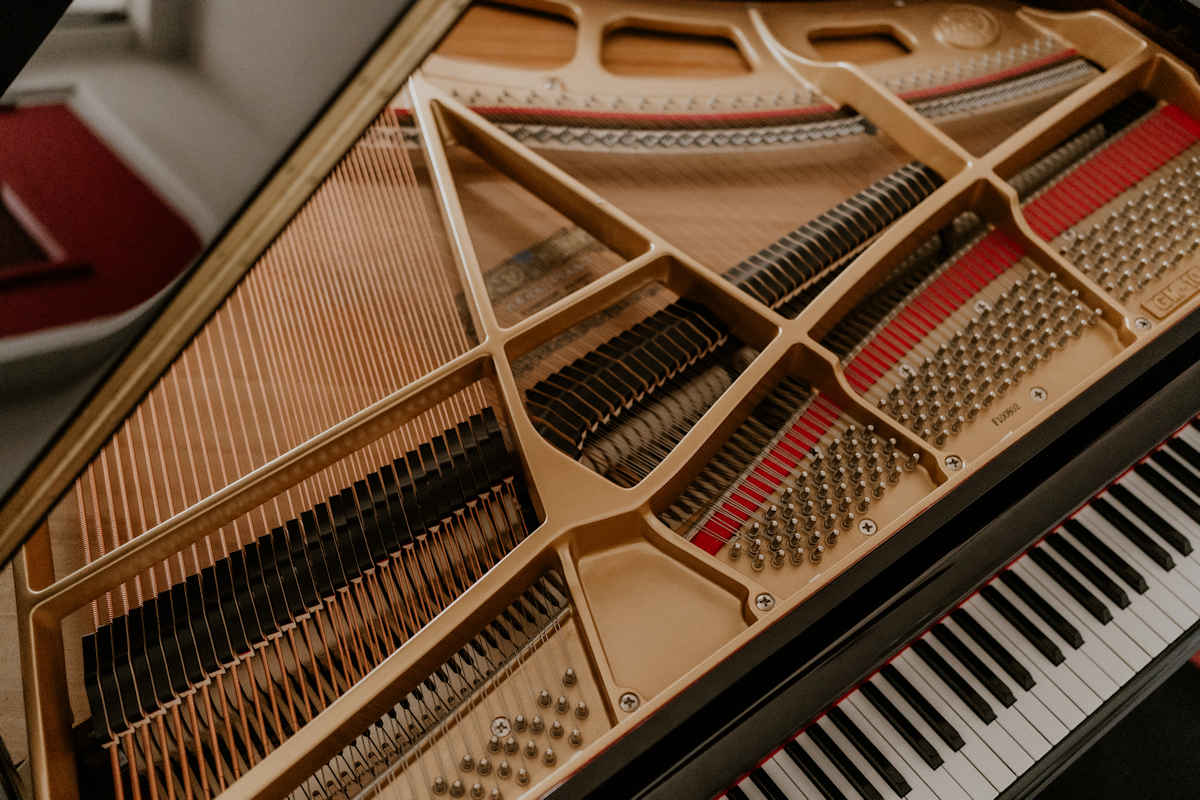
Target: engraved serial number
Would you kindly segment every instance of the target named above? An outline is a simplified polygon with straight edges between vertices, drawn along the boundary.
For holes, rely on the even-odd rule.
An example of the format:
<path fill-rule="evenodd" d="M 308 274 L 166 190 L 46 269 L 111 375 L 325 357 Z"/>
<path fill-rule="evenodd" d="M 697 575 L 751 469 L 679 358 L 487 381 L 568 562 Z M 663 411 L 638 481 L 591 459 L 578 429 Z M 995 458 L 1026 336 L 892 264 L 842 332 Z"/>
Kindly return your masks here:
<path fill-rule="evenodd" d="M 1013 403 L 991 418 L 992 424 L 998 428 L 1020 410 L 1020 403 Z"/>

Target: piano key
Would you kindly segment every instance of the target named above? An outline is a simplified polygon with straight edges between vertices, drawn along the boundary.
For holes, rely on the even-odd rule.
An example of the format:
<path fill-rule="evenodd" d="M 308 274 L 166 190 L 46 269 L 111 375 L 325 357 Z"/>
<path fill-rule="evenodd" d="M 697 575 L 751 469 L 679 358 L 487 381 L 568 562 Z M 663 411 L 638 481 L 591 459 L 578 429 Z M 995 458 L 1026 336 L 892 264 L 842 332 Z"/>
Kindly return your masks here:
<path fill-rule="evenodd" d="M 805 734 L 838 771 L 865 800 L 883 800 L 883 796 L 853 761 L 837 744 L 823 728 L 821 719 L 806 729 Z"/>
<path fill-rule="evenodd" d="M 1167 478 L 1168 473 L 1159 470 L 1146 462 L 1135 466 L 1133 473 L 1179 509 L 1189 519 L 1196 520 L 1200 519 L 1200 505 L 1176 483 Z"/>
<path fill-rule="evenodd" d="M 960 608 L 952 612 L 950 616 L 970 638 L 1000 666 L 1019 686 L 1027 691 L 1034 687 L 1034 678 L 995 638 L 978 624 L 966 609 Z"/>
<path fill-rule="evenodd" d="M 855 723 L 841 705 L 832 708 L 828 711 L 826 717 L 830 724 L 825 729 L 832 739 L 846 752 L 859 763 L 860 768 L 869 776 L 873 773 L 898 797 L 908 796 L 913 791 L 913 787 L 906 779 L 898 767 L 890 761 L 861 728 Z M 873 781 L 877 786 L 879 781 Z"/>
<path fill-rule="evenodd" d="M 760 769 L 772 782 L 781 795 L 789 800 L 822 800 L 822 796 L 818 789 L 810 782 L 781 750 L 761 765 Z"/>
<path fill-rule="evenodd" d="M 757 794 L 765 800 L 790 800 L 787 796 L 768 774 L 760 767 L 751 772 L 748 779 L 751 783 Z M 743 792 L 748 789 L 744 786 L 743 780 Z"/>
<path fill-rule="evenodd" d="M 963 734 L 965 745 L 963 751 L 997 789 L 1003 788 L 1017 775 L 1033 764 L 1032 760 L 993 715 L 993 722 L 985 722 L 973 714 L 973 710 L 959 695 L 952 690 L 944 679 L 917 655 L 917 645 L 921 644 L 941 659 L 942 653 L 926 634 L 897 658 L 897 662 L 906 666 L 912 674 L 912 680 L 922 686 L 922 690 L 932 692 L 935 696 L 932 701 L 944 703 L 939 708 Z"/>
<path fill-rule="evenodd" d="M 1196 520 L 1150 484 L 1140 475 L 1130 472 L 1123 477 L 1120 484 L 1154 511 L 1187 535 L 1195 536 L 1200 535 L 1200 521 Z M 1164 482 L 1170 483 L 1164 476 Z"/>
<path fill-rule="evenodd" d="M 1088 506 L 1108 522 L 1112 529 L 1124 537 L 1162 570 L 1169 571 L 1175 568 L 1175 561 L 1167 551 L 1123 515 L 1104 497 L 1096 497 Z"/>
<path fill-rule="evenodd" d="M 988 781 L 961 751 L 954 750 L 947 746 L 926 722 L 922 716 L 886 681 L 879 679 L 877 675 L 872 682 L 880 692 L 892 702 L 895 706 L 926 739 L 931 742 L 944 764 L 943 768 L 968 795 L 975 800 L 995 797 L 995 791 Z"/>
<path fill-rule="evenodd" d="M 1052 532 L 1045 538 L 1045 543 L 1056 552 L 1112 603 L 1120 608 L 1128 608 L 1130 604 L 1129 595 L 1108 573 L 1100 569 L 1077 547 L 1057 532 Z"/>
<path fill-rule="evenodd" d="M 1029 690 L 1015 684 L 1012 688 L 1017 701 L 1013 707 L 1052 744 L 1062 739 L 1069 732 L 1067 727 L 1051 708 L 1049 704 L 1058 704 L 1067 708 L 1073 716 L 1081 713 L 1058 689 L 1045 681 L 1035 686 L 1031 675 Z M 1003 668 L 967 634 L 958 621 L 965 617 L 951 617 L 941 623 L 949 630 L 957 634 L 964 645 L 974 656 L 998 674 L 1003 674 Z M 1041 695 L 1048 695 L 1050 703 L 1044 702 Z M 990 637 L 976 621 L 975 626 Z"/>
<path fill-rule="evenodd" d="M 938 623 L 930 630 L 934 637 L 986 690 L 994 698 L 1004 707 L 1012 707 L 1016 702 L 1016 697 L 1006 683 L 987 665 L 972 652 L 946 624 Z"/>
<path fill-rule="evenodd" d="M 1161 570 L 1134 547 L 1127 542 L 1100 517 L 1089 515 L 1090 509 L 1084 507 L 1079 514 L 1087 523 L 1090 530 L 1101 540 L 1146 576 L 1149 583 L 1147 594 L 1157 606 L 1167 613 L 1182 627 L 1188 627 L 1200 617 L 1200 590 L 1188 583 L 1184 577 L 1174 571 Z"/>
<path fill-rule="evenodd" d="M 1160 637 L 1167 641 L 1174 639 L 1183 628 L 1155 604 L 1153 600 L 1144 594 L 1133 592 L 1126 595 L 1129 602 L 1128 611 L 1132 612 L 1142 623 Z M 1085 557 L 1092 568 L 1113 580 L 1117 579 L 1116 574 L 1111 571 L 1109 567 L 1098 559 L 1093 559 L 1091 552 L 1085 552 Z M 1064 533 L 1062 541 L 1069 542 L 1069 535 Z"/>
<path fill-rule="evenodd" d="M 1084 717 L 1099 708 L 1102 700 L 1079 679 L 1077 675 L 1063 664 L 1053 664 L 996 610 L 976 596 L 969 599 L 964 605 L 995 635 L 1002 634 L 1002 641 L 1019 656 L 1023 664 L 1033 672 L 1036 680 L 1039 672 L 1067 697 L 1082 714 L 1073 715 L 1063 709 L 1067 714 L 1067 718 L 1060 717 L 1064 723 L 1073 726 L 1082 721 Z M 1076 722 L 1067 722 L 1071 717 L 1076 717 Z"/>
<path fill-rule="evenodd" d="M 1035 761 L 1051 749 L 1051 743 L 1017 710 L 1015 700 L 1011 706 L 993 705 L 996 722 L 984 728 L 990 732 L 997 724 L 1008 734 L 1018 751 L 1010 756 L 1000 752 L 996 742 L 989 734 L 979 734 L 998 752 L 1013 771 L 1018 774 L 1029 768 Z M 984 694 L 986 690 L 971 671 L 950 651 L 940 639 L 927 635 L 927 642 L 946 662 L 950 667 L 958 672 L 962 680 L 980 694 Z"/>
<path fill-rule="evenodd" d="M 987 780 L 999 792 L 1015 779 L 1014 771 L 1005 764 L 1005 756 L 1012 755 L 1014 750 L 1024 757 L 1018 746 L 999 727 L 987 738 L 1001 741 L 1000 748 L 1004 755 L 997 752 L 982 737 L 980 731 L 990 727 L 971 718 L 969 708 L 952 692 L 939 683 L 937 676 L 909 648 L 896 657 L 893 663 L 949 722 L 959 732 L 964 744 L 960 752 Z"/>
<path fill-rule="evenodd" d="M 922 637 L 911 644 L 912 652 L 931 670 L 935 673 L 942 682 L 955 693 L 960 700 L 967 706 L 974 716 L 986 725 L 996 720 L 996 713 L 982 696 L 960 676 L 930 644 Z"/>
<path fill-rule="evenodd" d="M 1170 522 L 1162 517 L 1139 498 L 1125 485 L 1118 483 L 1109 488 L 1109 493 L 1126 511 L 1128 515 L 1140 521 L 1144 527 L 1166 541 L 1177 552 L 1183 556 L 1192 555 L 1194 548 L 1192 542 Z"/>
<path fill-rule="evenodd" d="M 937 769 L 942 766 L 944 760 L 933 745 L 883 692 L 872 681 L 867 681 L 860 688 L 862 695 L 870 704 L 920 757 L 930 769 Z"/>
<path fill-rule="evenodd" d="M 1159 449 L 1150 454 L 1150 460 L 1166 474 L 1171 476 L 1174 480 L 1196 497 L 1200 497 L 1200 478 L 1169 450 Z M 1194 512 L 1193 516 L 1200 516 L 1200 506 Z"/>
<path fill-rule="evenodd" d="M 1176 434 L 1177 437 L 1189 442 L 1194 447 L 1200 447 L 1200 416 L 1191 421 Z"/>
<path fill-rule="evenodd" d="M 1073 648 L 1077 649 L 1083 646 L 1083 637 L 1079 630 L 1067 620 L 1038 593 L 1031 588 L 1018 573 L 1010 569 L 1000 573 L 999 580 L 1048 626 Z"/>
<path fill-rule="evenodd" d="M 865 699 L 860 691 L 855 691 L 843 700 L 840 706 L 851 720 L 870 736 L 883 755 L 892 763 L 913 789 L 906 800 L 931 796 L 941 800 L 960 800 L 968 796 L 947 771 L 929 767 L 918 753 L 901 738 L 895 737 L 894 730 L 873 705 Z"/>
<path fill-rule="evenodd" d="M 1178 537 L 1180 547 L 1171 546 L 1178 552 L 1178 557 L 1174 559 L 1175 569 L 1189 583 L 1194 587 L 1200 588 L 1200 560 L 1191 557 L 1191 542 L 1153 509 L 1146 505 L 1125 486 L 1113 486 L 1113 490 L 1121 489 L 1123 494 L 1131 504 L 1145 506 L 1145 510 L 1155 522 L 1146 523 L 1127 506 L 1119 502 L 1115 495 L 1111 492 L 1109 506 L 1124 526 L 1137 529 L 1145 535 L 1160 538 L 1169 544 L 1171 539 Z"/>
<path fill-rule="evenodd" d="M 1087 550 L 1098 560 L 1119 577 L 1124 584 L 1140 594 L 1147 591 L 1148 585 L 1144 576 L 1109 547 L 1095 537 L 1093 533 L 1076 518 L 1065 520 L 1062 530 L 1070 535 L 1073 541 Z"/>
<path fill-rule="evenodd" d="M 981 588 L 978 596 L 998 614 L 1004 618 L 1020 636 L 1037 649 L 1048 662 L 1056 666 L 1064 663 L 1065 657 L 1061 649 L 1027 616 L 1000 592 L 996 586 L 988 584 Z"/>
<path fill-rule="evenodd" d="M 1177 436 L 1167 440 L 1166 446 L 1176 455 L 1182 460 L 1190 465 L 1195 471 L 1200 472 L 1200 450 L 1195 446 L 1182 437 Z"/>
<path fill-rule="evenodd" d="M 1136 670 L 1147 664 L 1165 645 L 1164 641 L 1140 619 L 1127 610 L 1107 605 L 1105 601 L 1092 595 L 1107 615 L 1109 622 L 1102 624 L 1089 608 L 1086 614 L 1076 609 L 1077 615 L 1095 631 Z M 1057 561 L 1043 542 L 1030 551 L 1030 557 L 1038 556 L 1047 563 L 1053 563 L 1064 578 L 1081 583 L 1081 579 L 1070 565 Z M 1042 582 L 1049 594 L 1057 594 L 1065 605 L 1069 596 L 1061 588 L 1061 583 L 1045 577 Z M 1113 630 L 1118 631 L 1135 648 L 1126 652 L 1124 640 L 1111 634 Z M 1036 576 L 1040 579 L 1049 574 L 1043 571 Z M 1071 597 L 1071 601 L 1078 603 L 1077 598 Z M 1034 561 L 1040 566 L 1042 561 Z"/>
<path fill-rule="evenodd" d="M 1113 615 L 1110 609 L 1084 585 L 1058 563 L 1058 561 L 1039 545 L 1031 549 L 1028 554 L 1031 560 L 1043 574 L 1069 595 L 1094 619 L 1102 624 L 1107 624 L 1113 621 Z"/>
<path fill-rule="evenodd" d="M 1038 592 L 1060 609 L 1060 613 L 1080 631 L 1086 642 L 1081 648 L 1118 686 L 1133 678 L 1136 668 L 1134 664 L 1141 661 L 1146 654 L 1121 631 L 1114 625 L 1105 625 L 1090 618 L 1085 609 L 1045 577 L 1033 571 L 1031 559 L 1022 558 L 1010 568 L 1026 579 L 1033 590 Z"/>
<path fill-rule="evenodd" d="M 960 750 L 965 745 L 961 734 L 928 698 L 924 696 L 894 664 L 887 664 L 880 671 L 880 675 L 921 717 L 947 746 L 956 751 Z"/>
<path fill-rule="evenodd" d="M 741 787 L 736 785 L 731 787 L 721 800 L 750 800 L 749 796 L 740 788 Z"/>
<path fill-rule="evenodd" d="M 1085 642 L 1075 651 L 1064 649 L 1063 653 L 1070 652 L 1071 656 L 1064 661 L 1064 666 L 1077 675 L 1083 683 L 1095 692 L 1101 700 L 1105 699 L 1117 690 L 1118 684 L 1096 661 L 1117 660 L 1113 654 L 1097 642 Z M 993 584 L 997 591 L 1004 595 L 1014 606 L 1027 615 L 1032 614 L 1032 610 L 1020 598 L 1000 581 Z M 1043 628 L 1043 633 L 1061 649 L 1067 648 L 1056 632 L 1048 628 Z M 1095 658 L 1092 654 L 1093 650 L 1098 654 Z"/>
<path fill-rule="evenodd" d="M 836 783 L 831 775 L 815 760 L 811 751 L 801 745 L 795 738 L 785 744 L 784 751 L 818 789 L 822 796 L 828 800 L 846 800 L 847 795 L 841 786 Z"/>

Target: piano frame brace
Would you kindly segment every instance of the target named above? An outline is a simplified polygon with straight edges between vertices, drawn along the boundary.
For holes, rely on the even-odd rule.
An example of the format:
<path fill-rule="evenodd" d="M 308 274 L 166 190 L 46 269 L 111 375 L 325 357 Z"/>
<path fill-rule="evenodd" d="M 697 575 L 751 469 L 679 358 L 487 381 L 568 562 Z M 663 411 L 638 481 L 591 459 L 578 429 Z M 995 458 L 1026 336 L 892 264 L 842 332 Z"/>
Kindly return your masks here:
<path fill-rule="evenodd" d="M 615 744 L 548 797 L 552 800 L 622 796 L 644 800 L 715 796 L 801 727 L 877 668 L 936 619 L 1149 450 L 1196 414 L 1200 387 L 1200 366 L 1193 357 L 1200 345 L 1200 315 L 1190 315 L 1161 340 L 1101 380 L 1043 426 L 1047 444 L 1040 452 L 1030 441 L 1019 442 L 973 477 L 960 493 L 920 517 L 814 597 L 705 676 L 647 722 Z M 1119 720 L 1200 646 L 1200 626 L 1195 626 L 1124 687 L 1097 714 L 1057 746 L 1054 752 L 1079 752 Z M 1001 797 L 1024 797 L 1065 768 L 1071 759 L 1047 758 L 1017 780 Z"/>

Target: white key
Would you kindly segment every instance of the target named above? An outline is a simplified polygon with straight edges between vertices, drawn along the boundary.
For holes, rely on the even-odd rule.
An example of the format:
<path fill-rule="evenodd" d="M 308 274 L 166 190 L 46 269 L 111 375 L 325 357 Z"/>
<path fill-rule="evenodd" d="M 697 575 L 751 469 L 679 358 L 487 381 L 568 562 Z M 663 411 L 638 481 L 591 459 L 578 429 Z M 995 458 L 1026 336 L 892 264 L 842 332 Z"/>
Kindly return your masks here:
<path fill-rule="evenodd" d="M 790 763 L 790 757 L 781 750 L 772 758 L 763 763 L 761 768 L 777 785 L 789 800 L 821 800 L 823 795 L 812 785 L 798 768 L 794 769 L 803 783 L 796 780 L 791 773 L 786 769 L 786 765 L 795 766 Z"/>
<path fill-rule="evenodd" d="M 1200 549 L 1200 541 L 1196 541 L 1200 533 L 1200 524 L 1153 487 L 1140 476 L 1131 472 L 1122 479 L 1120 483 L 1169 522 L 1174 523 L 1178 529 L 1191 540 L 1194 547 L 1192 558 L 1195 559 Z"/>
<path fill-rule="evenodd" d="M 1123 589 L 1131 601 L 1130 610 L 1160 637 L 1169 642 L 1182 633 L 1183 627 L 1155 603 L 1149 592 L 1139 593 L 1120 579 L 1118 575 L 1089 550 L 1072 534 L 1064 529 L 1060 534 L 1083 553 L 1093 565 Z M 1159 594 L 1163 590 L 1159 590 L 1154 593 Z M 1173 607 L 1180 607 L 1177 602 Z M 1151 586 L 1155 585 L 1148 581 Z"/>
<path fill-rule="evenodd" d="M 995 797 L 996 792 L 990 783 L 968 759 L 962 751 L 953 751 L 924 720 L 917 711 L 904 700 L 883 677 L 877 675 L 871 682 L 895 705 L 908 720 L 933 746 L 945 762 L 943 767 L 966 792 L 975 800 L 989 800 Z"/>
<path fill-rule="evenodd" d="M 972 612 L 985 617 L 993 626 L 998 628 L 1005 634 L 1005 638 L 1017 649 L 1012 652 L 1020 652 L 1025 662 L 1033 662 L 1044 675 L 1066 694 L 1077 707 L 1087 715 L 1098 709 L 1102 702 L 1098 695 L 1083 682 L 1074 671 L 1069 668 L 1069 660 L 1055 666 L 1015 628 L 980 597 L 976 596 L 967 601 Z"/>
<path fill-rule="evenodd" d="M 793 739 L 799 747 L 808 754 L 830 781 L 848 798 L 861 798 L 861 796 L 853 786 L 805 732 Z"/>
<path fill-rule="evenodd" d="M 1150 589 L 1147 593 L 1156 604 L 1170 615 L 1181 626 L 1188 627 L 1200 617 L 1200 591 L 1193 587 L 1175 570 L 1164 570 L 1147 557 L 1121 534 L 1113 529 L 1105 520 L 1092 510 L 1084 508 L 1078 517 L 1093 533 L 1145 577 Z"/>
<path fill-rule="evenodd" d="M 738 783 L 738 788 L 751 800 L 768 800 L 753 783 L 749 777 Z"/>
<path fill-rule="evenodd" d="M 1035 729 L 1051 746 L 1066 736 L 1069 730 L 1038 696 L 1038 685 L 1034 686 L 1033 690 L 1027 691 L 1008 675 L 1000 665 L 970 637 L 954 618 L 947 618 L 942 622 L 955 632 L 967 648 L 988 667 L 1011 689 L 1016 699 L 1013 709 Z M 1043 681 L 1046 686 L 1053 691 L 1060 701 L 1078 712 L 1065 696 Z M 1019 742 L 1023 740 L 1010 727 L 1010 731 Z"/>
<path fill-rule="evenodd" d="M 900 797 L 891 787 L 889 783 L 879 774 L 868 760 L 860 754 L 851 741 L 842 734 L 840 730 L 827 716 L 817 722 L 821 728 L 863 774 L 875 789 L 885 798 L 889 800 L 895 800 Z M 906 797 L 913 800 L 917 787 L 909 780 L 909 785 L 913 788 Z M 927 788 L 922 785 L 925 794 L 918 794 L 927 799 L 932 796 L 928 793 Z M 859 728 L 863 730 L 863 725 L 856 723 Z M 891 756 L 885 756 L 893 763 Z M 868 732 L 864 729 L 864 735 Z"/>
<path fill-rule="evenodd" d="M 939 800 L 964 800 L 970 797 L 944 768 L 934 770 L 907 744 L 869 701 L 858 692 L 853 692 L 839 706 L 872 740 L 880 750 L 902 774 L 915 791 L 918 785 L 924 785 Z"/>
<path fill-rule="evenodd" d="M 1060 648 L 1066 658 L 1065 666 L 1073 672 L 1102 700 L 1106 699 L 1118 690 L 1118 684 L 1096 662 L 1089 653 L 1091 649 L 1086 642 L 1080 649 L 1076 650 L 1063 639 L 1011 590 L 999 581 L 994 581 L 993 586 L 1003 595 Z"/>
<path fill-rule="evenodd" d="M 872 722 L 858 707 L 858 691 L 837 705 L 875 746 L 900 774 L 912 789 L 905 796 L 905 800 L 948 800 L 965 795 L 957 784 L 947 778 L 947 788 L 952 788 L 956 794 L 943 795 L 936 793 L 923 776 L 918 775 L 906 758 L 891 743 L 897 736 L 873 707 L 870 711 L 875 712 L 876 721 Z M 924 762 L 920 762 L 924 772 L 931 775 L 933 771 Z M 917 754 L 913 752 L 912 757 L 918 759 Z M 887 727 L 880 730 L 880 723 Z M 904 746 L 904 742 L 900 742 L 900 746 Z"/>
<path fill-rule="evenodd" d="M 1140 655 L 1141 651 L 1114 626 L 1102 624 L 1026 557 L 1015 563 L 1012 568 L 1032 588 L 1044 598 L 1070 623 L 1078 630 L 1085 640 L 1083 649 L 1119 687 L 1135 676 L 1135 669 L 1119 651 L 1125 651 Z M 1108 628 L 1112 628 L 1112 636 L 1108 635 Z M 1110 639 L 1116 643 L 1115 647 L 1110 643 Z"/>
<path fill-rule="evenodd" d="M 1187 442 L 1197 449 L 1200 449 L 1200 431 L 1189 424 L 1184 426 L 1177 435 L 1181 439 Z"/>
<path fill-rule="evenodd" d="M 992 622 L 992 618 L 977 608 L 971 601 L 978 598 L 971 598 L 964 605 L 981 627 L 990 634 L 1023 666 L 1029 671 L 1035 682 L 1030 694 L 1034 695 L 1069 730 L 1074 728 L 1084 721 L 1086 714 L 1049 676 L 1039 665 L 1046 662 L 1040 657 L 1036 660 L 1027 653 L 1028 645 L 1023 639 L 1018 642 L 1010 639 L 1007 633 Z"/>
<path fill-rule="evenodd" d="M 936 675 L 915 653 L 909 649 L 902 652 L 894 662 L 925 697 L 941 712 L 963 737 L 965 745 L 962 751 L 998 792 L 1008 786 L 1022 770 L 1015 770 L 1008 762 L 1009 757 L 1025 759 L 1025 754 L 1000 726 L 986 726 L 974 714 Z M 998 747 L 993 745 L 993 740 L 1000 742 Z"/>
<path fill-rule="evenodd" d="M 1021 750 L 1020 758 L 1005 758 L 1006 763 L 1016 774 L 1021 774 L 1030 768 L 1036 759 L 1050 751 L 1052 745 L 1018 711 L 1015 704 L 1011 707 L 1005 707 L 936 637 L 927 634 L 924 639 L 977 693 L 987 701 L 997 716 L 996 721 L 984 727 L 988 732 L 999 724 Z M 995 743 L 987 733 L 979 733 L 995 749 Z"/>
<path fill-rule="evenodd" d="M 1176 570 L 1191 586 L 1200 595 L 1200 562 L 1195 561 L 1192 557 L 1181 554 L 1170 545 L 1131 511 L 1120 503 L 1117 499 L 1110 495 L 1106 497 L 1112 506 L 1116 508 L 1138 528 L 1148 535 L 1150 539 L 1163 547 L 1172 557 L 1176 565 Z M 1171 522 L 1170 518 L 1164 517 L 1166 521 Z M 1193 556 L 1197 552 L 1193 549 Z"/>
<path fill-rule="evenodd" d="M 1166 648 L 1166 641 L 1133 612 L 1133 600 L 1128 608 L 1122 609 L 1114 603 L 1071 564 L 1049 545 L 1042 543 L 1039 547 L 1056 561 L 1062 569 L 1072 576 L 1091 593 L 1098 598 L 1113 615 L 1113 623 L 1121 629 L 1138 647 L 1143 654 L 1140 659 L 1141 663 L 1134 667 L 1138 670 Z"/>
<path fill-rule="evenodd" d="M 1151 660 L 1149 655 L 1130 638 L 1117 623 L 1115 617 L 1110 623 L 1102 623 L 1086 608 L 1031 559 L 1022 559 L 1022 575 L 1031 586 L 1035 586 L 1054 606 L 1086 636 L 1090 635 L 1100 640 L 1121 659 L 1130 676 Z M 1091 592 L 1106 607 L 1104 599 L 1095 593 Z M 1127 678 L 1117 680 L 1124 683 Z"/>
<path fill-rule="evenodd" d="M 784 750 L 780 750 L 773 759 L 781 770 L 785 772 L 789 778 L 800 791 L 813 800 L 824 800 L 825 796 L 816 785 Z"/>

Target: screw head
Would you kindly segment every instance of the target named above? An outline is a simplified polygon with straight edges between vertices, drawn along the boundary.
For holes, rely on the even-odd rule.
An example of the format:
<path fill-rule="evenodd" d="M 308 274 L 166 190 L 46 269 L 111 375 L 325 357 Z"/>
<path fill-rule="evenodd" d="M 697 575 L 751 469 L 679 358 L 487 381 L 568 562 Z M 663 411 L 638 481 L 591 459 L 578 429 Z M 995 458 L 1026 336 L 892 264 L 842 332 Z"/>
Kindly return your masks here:
<path fill-rule="evenodd" d="M 876 522 L 869 518 L 865 518 L 859 521 L 858 526 L 860 533 L 869 536 L 874 535 L 878 530 L 878 526 Z"/>
<path fill-rule="evenodd" d="M 957 455 L 952 454 L 945 457 L 944 462 L 947 468 L 952 471 L 958 471 L 963 467 L 964 463 L 963 459 Z"/>
<path fill-rule="evenodd" d="M 757 595 L 755 599 L 755 605 L 758 610 L 763 611 L 770 611 L 775 606 L 775 598 L 769 593 L 764 592 Z"/>
<path fill-rule="evenodd" d="M 1048 395 L 1047 390 L 1039 386 L 1037 387 L 1033 387 L 1030 391 L 1030 396 L 1033 401 L 1041 402 L 1047 399 Z"/>
<path fill-rule="evenodd" d="M 512 731 L 512 727 L 510 722 L 506 716 L 498 716 L 492 720 L 490 727 L 492 735 L 503 738 L 509 735 Z"/>
<path fill-rule="evenodd" d="M 625 692 L 620 697 L 618 703 L 621 710 L 627 712 L 631 712 L 637 709 L 640 703 L 638 696 L 632 692 Z"/>
<path fill-rule="evenodd" d="M 1150 330 L 1151 324 L 1150 320 L 1144 317 L 1137 317 L 1134 321 L 1134 328 L 1140 331 Z"/>

